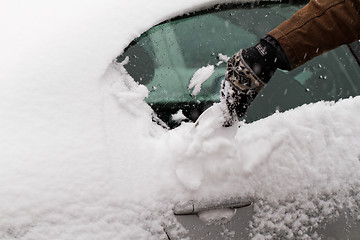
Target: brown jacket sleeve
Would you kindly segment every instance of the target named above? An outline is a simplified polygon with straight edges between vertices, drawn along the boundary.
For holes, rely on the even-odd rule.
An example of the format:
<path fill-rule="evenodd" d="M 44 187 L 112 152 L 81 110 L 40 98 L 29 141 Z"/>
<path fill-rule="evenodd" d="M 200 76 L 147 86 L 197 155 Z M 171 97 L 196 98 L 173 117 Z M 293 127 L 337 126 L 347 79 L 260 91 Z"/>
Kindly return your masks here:
<path fill-rule="evenodd" d="M 313 58 L 327 51 L 334 49 L 341 45 L 350 43 L 356 40 L 360 39 L 360 0 L 311 0 L 307 5 L 296 13 L 289 19 L 270 32 L 268 34 L 278 41 L 289 61 L 292 69 L 301 65 Z"/>

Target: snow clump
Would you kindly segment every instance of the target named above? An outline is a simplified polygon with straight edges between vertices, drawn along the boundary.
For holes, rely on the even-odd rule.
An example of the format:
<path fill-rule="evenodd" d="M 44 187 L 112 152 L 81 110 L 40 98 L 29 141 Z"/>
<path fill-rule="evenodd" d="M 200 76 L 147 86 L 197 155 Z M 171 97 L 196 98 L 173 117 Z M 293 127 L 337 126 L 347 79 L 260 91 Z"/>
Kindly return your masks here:
<path fill-rule="evenodd" d="M 203 67 L 197 70 L 194 74 L 190 81 L 188 88 L 189 90 L 193 89 L 192 93 L 191 94 L 194 98 L 201 90 L 201 86 L 214 72 L 214 66 L 212 65 L 208 65 L 210 66 Z"/>

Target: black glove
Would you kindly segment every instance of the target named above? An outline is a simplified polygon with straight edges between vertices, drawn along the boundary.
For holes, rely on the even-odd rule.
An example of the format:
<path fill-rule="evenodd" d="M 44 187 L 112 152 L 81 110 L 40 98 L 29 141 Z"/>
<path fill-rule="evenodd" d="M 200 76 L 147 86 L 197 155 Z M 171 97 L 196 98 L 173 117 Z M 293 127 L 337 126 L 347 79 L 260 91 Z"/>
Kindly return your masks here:
<path fill-rule="evenodd" d="M 247 49 L 241 50 L 229 59 L 227 65 L 227 70 L 220 94 L 221 94 L 221 99 L 226 102 L 228 112 L 224 126 L 231 126 L 236 119 L 241 117 L 245 114 L 248 107 L 256 96 L 269 80 L 276 70 L 278 68 L 289 69 L 289 65 L 285 56 L 280 46 L 272 37 L 266 36 L 256 45 Z"/>

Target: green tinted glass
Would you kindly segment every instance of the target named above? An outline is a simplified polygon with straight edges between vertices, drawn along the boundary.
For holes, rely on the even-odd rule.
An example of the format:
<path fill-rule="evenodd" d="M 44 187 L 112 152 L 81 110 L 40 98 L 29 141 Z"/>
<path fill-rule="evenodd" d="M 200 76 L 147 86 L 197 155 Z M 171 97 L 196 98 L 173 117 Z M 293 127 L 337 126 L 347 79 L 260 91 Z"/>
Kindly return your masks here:
<path fill-rule="evenodd" d="M 117 61 L 121 61 L 128 55 L 130 62 L 125 67 L 134 79 L 147 86 L 150 91 L 149 96 L 146 100 L 163 120 L 169 123 L 169 116 L 181 108 L 187 117 L 193 120 L 210 104 L 219 100 L 220 83 L 224 77 L 226 69 L 226 63 L 218 65 L 219 59 L 217 58 L 219 53 L 230 56 L 242 48 L 246 48 L 255 44 L 268 32 L 293 15 L 302 6 L 284 3 L 280 4 L 245 5 L 241 5 L 234 8 L 201 13 L 170 21 L 154 27 L 145 33 L 130 45 Z M 259 95 L 249 109 L 246 117 L 248 121 L 252 121 L 267 116 L 277 110 L 286 110 L 303 104 L 320 100 L 333 100 L 359 94 L 359 67 L 347 47 L 342 47 L 336 50 L 323 55 L 290 72 L 278 71 L 264 90 Z M 202 90 L 195 98 L 191 97 L 188 87 L 190 79 L 199 68 L 209 65 L 216 65 L 214 74 L 202 85 Z"/>

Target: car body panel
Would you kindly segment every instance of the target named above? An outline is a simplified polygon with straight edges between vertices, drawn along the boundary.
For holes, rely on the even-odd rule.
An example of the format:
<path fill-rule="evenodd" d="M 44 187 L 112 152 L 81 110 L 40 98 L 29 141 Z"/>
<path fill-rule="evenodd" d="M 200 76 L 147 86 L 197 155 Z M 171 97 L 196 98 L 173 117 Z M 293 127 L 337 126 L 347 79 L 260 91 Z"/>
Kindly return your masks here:
<path fill-rule="evenodd" d="M 231 55 L 239 49 L 256 43 L 264 34 L 275 26 L 291 16 L 302 5 L 295 1 L 291 3 L 262 3 L 250 5 L 218 6 L 213 9 L 173 19 L 156 26 L 145 33 L 128 47 L 122 56 L 118 56 L 118 61 L 122 61 L 126 56 L 131 59 L 127 69 L 134 79 L 146 85 L 151 92 L 147 101 L 155 111 L 167 124 L 171 124 L 170 115 L 181 109 L 190 110 L 186 117 L 193 120 L 212 103 L 219 101 L 219 93 L 220 83 L 224 77 L 226 65 L 219 62 L 218 54 Z M 266 117 L 277 111 L 285 111 L 309 103 L 320 101 L 336 101 L 342 98 L 359 95 L 360 91 L 360 74 L 359 61 L 360 43 L 356 41 L 348 46 L 342 46 L 312 60 L 291 72 L 278 70 L 270 82 L 255 100 L 244 117 L 243 121 L 252 122 Z M 249 239 L 249 224 L 254 214 L 253 204 L 237 207 L 234 215 L 228 222 L 219 224 L 208 224 L 200 219 L 197 214 L 180 214 L 175 217 L 189 232 L 183 236 L 173 235 L 171 229 L 164 228 L 171 240 L 187 237 L 191 239 Z M 319 236 L 329 239 L 357 239 L 360 234 L 360 226 L 358 221 L 342 211 L 338 218 L 326 221 L 316 229 Z M 216 66 L 214 75 L 204 83 L 202 92 L 195 98 L 189 95 L 188 84 L 193 74 L 200 68 L 209 65 Z M 219 208 L 227 209 L 229 205 L 225 204 Z M 146 59 L 143 65 L 138 59 Z M 213 206 L 206 210 L 213 210 L 218 208 Z M 144 67 L 139 72 L 138 64 Z M 163 118 L 163 112 L 168 115 Z"/>

